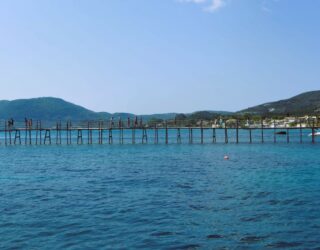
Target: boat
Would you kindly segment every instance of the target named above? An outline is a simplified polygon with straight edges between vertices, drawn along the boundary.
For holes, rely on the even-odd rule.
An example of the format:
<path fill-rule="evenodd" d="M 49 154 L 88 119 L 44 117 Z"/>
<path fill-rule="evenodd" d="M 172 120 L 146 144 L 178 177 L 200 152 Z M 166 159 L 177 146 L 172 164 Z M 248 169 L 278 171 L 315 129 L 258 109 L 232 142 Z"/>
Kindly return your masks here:
<path fill-rule="evenodd" d="M 315 131 L 313 134 L 315 136 L 320 136 L 320 131 Z M 308 136 L 312 136 L 312 134 L 311 132 Z"/>
<path fill-rule="evenodd" d="M 285 131 L 277 131 L 279 132 L 275 132 L 275 134 L 280 135 L 286 135 L 288 133 Z"/>

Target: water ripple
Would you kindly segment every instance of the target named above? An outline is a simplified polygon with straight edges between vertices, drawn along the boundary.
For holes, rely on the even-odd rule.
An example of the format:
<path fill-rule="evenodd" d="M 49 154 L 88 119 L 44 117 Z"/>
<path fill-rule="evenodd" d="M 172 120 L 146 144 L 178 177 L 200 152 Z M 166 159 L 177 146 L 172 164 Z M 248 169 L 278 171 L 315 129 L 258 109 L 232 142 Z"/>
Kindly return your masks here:
<path fill-rule="evenodd" d="M 231 145 L 118 145 L 109 145 L 42 147 L 7 147 L 0 151 L 0 221 L 1 249 L 274 249 L 315 249 L 320 246 L 320 162 L 318 145 Z M 223 156 L 227 153 L 230 157 L 231 161 L 224 161 Z"/>

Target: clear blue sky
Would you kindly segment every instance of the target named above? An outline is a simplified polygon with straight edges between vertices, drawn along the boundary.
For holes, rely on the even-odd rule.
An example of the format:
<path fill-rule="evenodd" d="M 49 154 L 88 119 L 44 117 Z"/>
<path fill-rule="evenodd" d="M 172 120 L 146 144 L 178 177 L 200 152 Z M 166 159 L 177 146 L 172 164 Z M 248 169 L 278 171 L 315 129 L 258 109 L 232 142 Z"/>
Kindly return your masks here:
<path fill-rule="evenodd" d="M 301 92 L 320 89 L 320 1 L 312 0 L 107 0 L 57 0 L 53 1 L 33 0 L 1 0 L 0 5 L 0 99 L 11 99 L 45 96 L 55 96 L 84 106 L 92 110 L 113 112 L 120 111 L 140 114 L 166 112 L 190 112 L 198 110 L 227 110 L 234 111 L 265 102 L 290 97 Z"/>

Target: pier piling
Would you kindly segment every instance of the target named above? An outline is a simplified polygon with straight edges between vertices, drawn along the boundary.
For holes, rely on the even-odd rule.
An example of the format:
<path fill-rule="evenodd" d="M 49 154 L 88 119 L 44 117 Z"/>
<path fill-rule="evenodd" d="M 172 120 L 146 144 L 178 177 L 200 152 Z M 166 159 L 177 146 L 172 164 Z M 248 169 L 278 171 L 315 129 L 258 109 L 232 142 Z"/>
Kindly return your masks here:
<path fill-rule="evenodd" d="M 158 142 L 159 138 L 158 129 L 156 125 L 155 126 L 154 131 L 155 135 L 154 142 L 156 144 L 158 144 L 159 140 Z"/>
<path fill-rule="evenodd" d="M 274 122 L 274 143 L 276 143 L 276 138 L 277 140 L 276 135 L 276 129 L 275 120 Z"/>
<path fill-rule="evenodd" d="M 19 140 L 19 144 L 21 145 L 21 137 L 20 130 L 16 129 L 15 132 L 14 144 L 16 145 L 16 141 Z"/>
<path fill-rule="evenodd" d="M 261 143 L 264 143 L 264 122 L 262 118 L 261 121 Z"/>
<path fill-rule="evenodd" d="M 191 144 L 196 143 L 200 144 L 209 143 L 232 143 L 239 144 L 243 140 L 252 144 L 253 142 L 282 143 L 291 143 L 295 142 L 299 143 L 308 142 L 315 145 L 318 134 L 319 124 L 315 118 L 295 118 L 295 122 L 280 124 L 278 120 L 267 118 L 258 121 L 246 119 L 246 124 L 240 119 L 220 119 L 211 123 L 202 121 L 195 123 L 194 121 L 186 123 L 185 127 L 176 121 L 167 121 L 159 126 L 155 125 L 143 124 L 141 119 L 136 119 L 135 123 L 130 124 L 128 119 L 128 126 L 123 126 L 121 119 L 116 125 L 113 122 L 95 121 L 76 122 L 73 127 L 71 121 L 67 121 L 63 127 L 61 121 L 54 123 L 42 123 L 37 119 L 35 126 L 32 126 L 31 120 L 25 119 L 25 123 L 21 122 L 5 121 L 0 123 L 0 145 L 16 145 L 20 144 L 27 145 L 51 144 L 51 136 L 54 136 L 55 144 L 58 145 L 64 143 L 71 145 L 73 140 L 77 145 L 85 143 L 92 144 L 98 140 L 98 144 L 108 143 L 111 144 L 122 144 L 126 143 L 126 136 L 131 135 L 132 144 L 138 143 L 149 144 L 149 138 L 147 137 L 152 135 L 152 142 L 157 145 L 160 141 L 165 144 L 174 143 L 181 144 L 182 142 Z M 117 137 L 115 141 L 113 139 L 113 134 Z M 82 134 L 87 132 L 87 138 Z M 42 139 L 42 130 L 45 136 Z M 104 135 L 104 130 L 107 135 Z"/>
<path fill-rule="evenodd" d="M 315 121 L 316 120 L 312 119 L 312 141 L 313 145 L 315 142 Z"/>
<path fill-rule="evenodd" d="M 142 144 L 148 143 L 148 139 L 147 132 L 146 128 L 143 128 L 142 131 Z"/>
<path fill-rule="evenodd" d="M 51 130 L 50 129 L 46 129 L 45 132 L 44 143 L 45 145 L 48 139 L 50 146 L 51 144 Z"/>
<path fill-rule="evenodd" d="M 236 142 L 238 145 L 239 141 L 239 121 L 237 118 L 236 123 Z"/>
<path fill-rule="evenodd" d="M 301 144 L 303 142 L 302 137 L 302 122 L 300 118 L 299 123 L 299 128 L 300 142 Z"/>
<path fill-rule="evenodd" d="M 227 124 L 225 120 L 224 125 L 225 125 L 224 128 L 225 141 L 226 145 L 228 142 L 228 133 Z"/>
<path fill-rule="evenodd" d="M 180 144 L 181 144 L 181 133 L 180 128 L 177 128 L 177 143 Z"/>
<path fill-rule="evenodd" d="M 216 143 L 216 128 L 212 128 L 212 143 Z"/>
<path fill-rule="evenodd" d="M 168 144 L 168 126 L 166 121 L 165 134 L 165 144 Z"/>
<path fill-rule="evenodd" d="M 78 132 L 77 135 L 77 144 L 80 145 L 78 144 L 83 144 L 82 131 L 82 129 L 78 129 L 77 132 Z"/>
<path fill-rule="evenodd" d="M 200 129 L 201 143 L 202 145 L 204 142 L 204 133 L 203 126 L 203 122 L 201 119 L 200 125 Z"/>
<path fill-rule="evenodd" d="M 189 144 L 193 144 L 193 128 L 189 128 Z"/>

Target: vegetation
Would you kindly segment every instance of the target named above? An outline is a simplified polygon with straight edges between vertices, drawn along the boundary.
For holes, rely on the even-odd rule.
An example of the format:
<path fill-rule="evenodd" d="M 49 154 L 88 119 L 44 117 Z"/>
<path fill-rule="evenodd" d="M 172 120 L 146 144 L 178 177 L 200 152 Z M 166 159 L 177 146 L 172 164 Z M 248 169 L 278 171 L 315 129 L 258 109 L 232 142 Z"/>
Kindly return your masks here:
<path fill-rule="evenodd" d="M 129 117 L 132 123 L 137 115 L 129 113 L 115 113 L 113 114 L 105 112 L 95 112 L 63 100 L 58 98 L 48 97 L 41 97 L 43 98 L 22 99 L 11 101 L 0 101 L 0 120 L 6 120 L 12 118 L 17 121 L 24 121 L 25 118 L 31 118 L 34 120 L 50 121 L 54 122 L 59 120 L 64 121 L 70 120 L 74 121 L 97 120 L 109 120 L 113 117 L 116 122 L 120 118 L 125 123 Z M 148 121 L 152 119 L 174 119 L 176 113 L 169 113 L 167 114 L 162 114 L 146 115 L 140 116 L 144 121 Z"/>
<path fill-rule="evenodd" d="M 320 91 L 310 91 L 312 92 L 307 92 L 296 96 L 289 99 L 272 102 L 252 107 L 238 112 L 238 114 L 249 114 L 270 117 L 298 116 L 309 115 L 320 115 Z"/>
<path fill-rule="evenodd" d="M 24 120 L 26 116 L 28 118 L 51 121 L 66 120 L 78 120 L 97 119 L 100 115 L 100 114 L 86 109 L 82 107 L 65 101 L 61 99 L 48 97 L 50 98 L 43 98 L 25 99 L 10 101 L 0 101 L 0 118 L 3 119 L 13 118 L 15 120 Z"/>
<path fill-rule="evenodd" d="M 286 116 L 320 115 L 320 91 L 313 91 L 304 93 L 286 100 L 268 103 L 249 108 L 235 113 L 220 111 L 201 111 L 188 114 L 182 114 L 172 113 L 145 115 L 139 116 L 144 122 L 151 126 L 168 124 L 168 125 L 191 126 L 200 125 L 201 122 L 206 123 L 221 123 L 222 120 L 228 119 L 230 123 L 234 124 L 234 121 L 238 118 L 258 122 L 263 118 L 281 119 Z M 32 118 L 33 120 L 54 121 L 63 121 L 70 120 L 74 121 L 97 120 L 108 120 L 113 118 L 115 122 L 120 118 L 125 125 L 128 118 L 133 122 L 136 116 L 135 114 L 127 113 L 119 113 L 95 112 L 63 100 L 58 98 L 46 97 L 41 98 L 25 99 L 10 101 L 0 101 L 0 120 L 6 120 L 12 118 L 18 121 L 22 121 L 26 118 Z"/>

